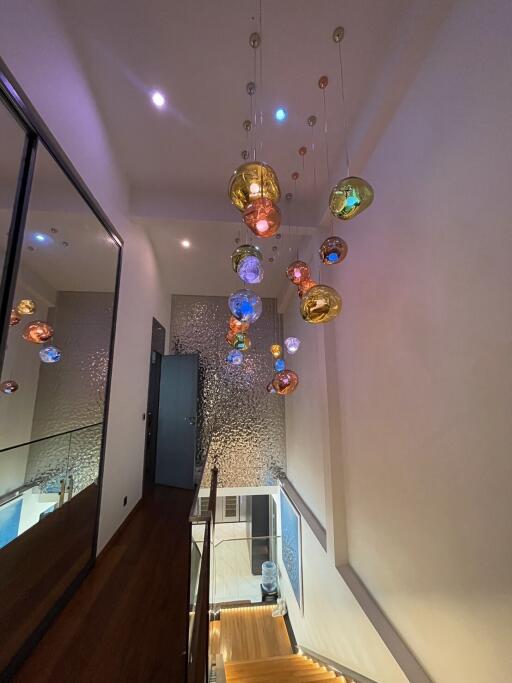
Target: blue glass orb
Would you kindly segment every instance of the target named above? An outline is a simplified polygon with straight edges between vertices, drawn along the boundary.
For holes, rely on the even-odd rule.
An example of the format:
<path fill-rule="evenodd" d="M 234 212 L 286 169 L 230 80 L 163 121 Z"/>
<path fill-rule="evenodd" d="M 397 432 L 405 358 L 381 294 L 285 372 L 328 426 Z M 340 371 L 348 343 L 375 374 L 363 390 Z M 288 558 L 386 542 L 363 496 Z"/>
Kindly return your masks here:
<path fill-rule="evenodd" d="M 261 259 L 254 256 L 247 256 L 241 260 L 238 267 L 238 275 L 246 284 L 259 284 L 263 279 L 264 272 Z"/>
<path fill-rule="evenodd" d="M 252 291 L 246 289 L 242 289 L 230 295 L 228 302 L 229 308 L 233 316 L 238 320 L 245 322 L 254 323 L 260 316 L 262 312 L 262 303 L 260 297 Z"/>
<path fill-rule="evenodd" d="M 284 342 L 287 352 L 293 355 L 299 349 L 300 343 L 301 343 L 299 339 L 294 337 L 288 337 Z"/>
<path fill-rule="evenodd" d="M 285 361 L 282 359 L 277 359 L 274 364 L 274 370 L 275 368 L 276 372 L 280 372 L 284 370 L 285 368 Z"/>
<path fill-rule="evenodd" d="M 240 350 L 234 349 L 227 354 L 226 360 L 230 365 L 238 366 L 243 363 L 243 354 Z"/>
<path fill-rule="evenodd" d="M 62 355 L 61 351 L 57 346 L 49 345 L 42 348 L 39 352 L 39 356 L 42 362 L 50 364 L 60 362 Z"/>

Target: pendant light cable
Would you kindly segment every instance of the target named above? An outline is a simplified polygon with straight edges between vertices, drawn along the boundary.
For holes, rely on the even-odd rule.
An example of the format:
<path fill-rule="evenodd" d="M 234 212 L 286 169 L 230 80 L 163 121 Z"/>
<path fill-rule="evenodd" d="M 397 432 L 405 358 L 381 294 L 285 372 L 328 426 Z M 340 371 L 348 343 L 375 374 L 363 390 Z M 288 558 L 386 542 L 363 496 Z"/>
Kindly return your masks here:
<path fill-rule="evenodd" d="M 344 139 L 345 154 L 347 170 L 347 177 L 350 176 L 350 161 L 348 143 L 348 131 L 346 107 L 345 96 L 344 74 L 343 65 L 341 44 L 344 35 L 344 31 L 342 27 L 338 27 L 333 34 L 333 40 L 337 43 L 338 47 L 340 78 L 340 92 L 342 105 L 343 115 Z"/>

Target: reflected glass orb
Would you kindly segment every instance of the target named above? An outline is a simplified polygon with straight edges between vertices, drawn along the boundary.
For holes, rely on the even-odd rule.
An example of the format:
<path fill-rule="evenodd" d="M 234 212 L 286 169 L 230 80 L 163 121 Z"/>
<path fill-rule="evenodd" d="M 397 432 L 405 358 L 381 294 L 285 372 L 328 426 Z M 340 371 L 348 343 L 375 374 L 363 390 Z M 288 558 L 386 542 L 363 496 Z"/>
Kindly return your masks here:
<path fill-rule="evenodd" d="M 238 275 L 246 284 L 258 284 L 262 282 L 264 274 L 263 265 L 262 267 L 261 259 L 254 256 L 247 256 L 241 260 L 238 269 Z"/>
<path fill-rule="evenodd" d="M 246 332 L 249 328 L 249 323 L 238 320 L 232 315 L 229 321 L 229 327 L 232 332 Z"/>
<path fill-rule="evenodd" d="M 308 264 L 302 261 L 298 260 L 291 263 L 287 268 L 286 275 L 291 282 L 296 285 L 300 285 L 304 281 L 309 279 L 311 274 L 311 270 Z"/>
<path fill-rule="evenodd" d="M 244 212 L 243 218 L 244 222 L 256 236 L 263 238 L 268 238 L 274 236 L 279 230 L 281 223 L 281 213 L 278 206 L 270 200 L 265 198 L 258 198 L 249 204 Z"/>
<path fill-rule="evenodd" d="M 272 167 L 262 162 L 256 161 L 244 163 L 237 168 L 230 180 L 228 192 L 231 201 L 240 211 L 244 211 L 253 200 L 260 198 L 264 198 L 278 203 L 281 194 L 278 179 L 276 174 Z"/>
<path fill-rule="evenodd" d="M 260 316 L 262 312 L 262 303 L 260 297 L 252 291 L 246 289 L 242 289 L 230 295 L 228 302 L 229 308 L 233 316 L 238 320 L 243 322 L 254 323 Z"/>
<path fill-rule="evenodd" d="M 18 383 L 14 380 L 6 380 L 0 383 L 0 391 L 4 394 L 8 395 L 12 394 L 17 391 L 19 387 Z"/>
<path fill-rule="evenodd" d="M 300 306 L 301 315 L 306 322 L 313 324 L 325 323 L 335 318 L 342 311 L 342 302 L 341 298 L 334 288 L 324 285 L 316 285 L 310 289 L 302 298 Z"/>
<path fill-rule="evenodd" d="M 276 373 L 272 381 L 272 384 L 276 392 L 281 395 L 289 395 L 295 390 L 298 385 L 299 381 L 298 375 L 293 370 L 285 370 Z"/>
<path fill-rule="evenodd" d="M 30 299 L 23 299 L 17 304 L 16 309 L 17 313 L 22 316 L 25 315 L 32 315 L 36 310 L 36 305 L 34 301 Z"/>
<path fill-rule="evenodd" d="M 302 298 L 310 289 L 318 284 L 316 281 L 309 279 L 303 282 L 299 285 L 298 290 L 299 298 L 303 299 Z"/>
<path fill-rule="evenodd" d="M 234 272 L 238 273 L 239 266 L 241 262 L 244 258 L 248 256 L 252 256 L 257 258 L 262 262 L 263 256 L 259 248 L 256 246 L 248 244 L 244 244 L 237 247 L 233 252 L 231 258 L 232 267 Z"/>
<path fill-rule="evenodd" d="M 283 359 L 279 358 L 280 359 L 275 360 L 274 367 L 275 371 L 278 372 L 285 370 L 286 364 L 285 366 L 285 362 Z"/>
<path fill-rule="evenodd" d="M 23 334 L 23 339 L 32 343 L 41 344 L 50 340 L 54 333 L 53 328 L 47 323 L 43 321 L 34 321 L 25 326 Z"/>
<path fill-rule="evenodd" d="M 42 348 L 39 352 L 39 356 L 42 362 L 50 364 L 56 363 L 60 361 L 62 356 L 61 350 L 57 346 L 49 345 Z"/>
<path fill-rule="evenodd" d="M 321 260 L 324 264 L 331 265 L 339 263 L 346 257 L 348 250 L 347 242 L 338 236 L 332 236 L 325 239 L 319 250 L 319 253 Z"/>
<path fill-rule="evenodd" d="M 275 359 L 280 358 L 282 355 L 282 349 L 281 345 L 277 344 L 273 344 L 270 348 L 270 352 Z"/>
<path fill-rule="evenodd" d="M 276 393 L 276 391 L 271 381 L 267 386 L 267 392 L 272 394 Z"/>
<path fill-rule="evenodd" d="M 12 326 L 19 324 L 21 317 L 16 310 L 17 309 L 12 309 L 10 314 L 10 318 L 9 325 Z"/>
<path fill-rule="evenodd" d="M 351 176 L 341 180 L 332 190 L 330 195 L 329 204 L 330 211 L 334 216 L 343 220 L 348 220 L 356 216 L 370 206 L 374 197 L 373 189 L 369 183 L 363 179 L 358 177 Z"/>
<path fill-rule="evenodd" d="M 238 333 L 229 332 L 225 338 L 228 343 L 235 349 L 242 351 L 245 351 L 249 349 L 251 345 L 251 342 L 247 334 L 242 332 Z"/>
<path fill-rule="evenodd" d="M 299 348 L 300 344 L 301 343 L 299 339 L 294 337 L 288 337 L 284 342 L 287 352 L 291 354 L 295 354 Z"/>
<path fill-rule="evenodd" d="M 226 360 L 230 365 L 238 366 L 242 364 L 244 359 L 243 354 L 239 349 L 233 349 L 227 354 Z"/>

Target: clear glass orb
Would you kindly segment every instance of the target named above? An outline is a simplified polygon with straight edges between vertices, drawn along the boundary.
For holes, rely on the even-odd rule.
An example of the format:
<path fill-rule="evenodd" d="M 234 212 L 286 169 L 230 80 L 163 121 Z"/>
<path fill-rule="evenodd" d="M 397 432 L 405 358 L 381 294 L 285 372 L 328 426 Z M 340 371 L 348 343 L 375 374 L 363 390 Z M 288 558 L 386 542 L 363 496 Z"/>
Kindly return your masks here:
<path fill-rule="evenodd" d="M 295 354 L 299 348 L 300 344 L 301 343 L 299 339 L 295 337 L 288 337 L 284 342 L 287 352 L 291 354 Z"/>
<path fill-rule="evenodd" d="M 324 285 L 316 285 L 303 295 L 300 306 L 301 315 L 306 322 L 313 324 L 325 323 L 335 318 L 342 311 L 342 302 L 341 298 L 334 288 Z"/>
<path fill-rule="evenodd" d="M 303 299 L 302 298 L 310 289 L 318 284 L 315 280 L 308 279 L 304 281 L 298 286 L 298 290 L 299 298 Z"/>
<path fill-rule="evenodd" d="M 332 190 L 330 195 L 329 204 L 330 211 L 334 216 L 343 220 L 348 220 L 356 216 L 369 207 L 374 198 L 374 194 L 373 189 L 367 181 L 358 177 L 351 176 L 341 180 Z"/>
<path fill-rule="evenodd" d="M 282 355 L 282 349 L 281 345 L 277 344 L 273 344 L 270 348 L 270 352 L 274 358 L 275 359 L 280 358 Z"/>
<path fill-rule="evenodd" d="M 13 308 L 11 311 L 9 324 L 10 326 L 14 326 L 18 324 L 21 320 L 21 316 L 18 314 L 17 310 Z"/>
<path fill-rule="evenodd" d="M 298 260 L 293 262 L 289 265 L 287 269 L 286 274 L 288 278 L 292 283 L 296 285 L 300 285 L 304 281 L 309 279 L 311 274 L 311 270 L 308 264 L 302 261 Z"/>
<path fill-rule="evenodd" d="M 231 331 L 235 333 L 240 332 L 246 332 L 249 328 L 249 323 L 238 320 L 232 315 L 229 321 L 229 327 Z"/>
<path fill-rule="evenodd" d="M 263 260 L 263 256 L 259 248 L 256 246 L 248 244 L 244 244 L 237 247 L 233 252 L 231 258 L 232 267 L 234 272 L 238 273 L 240 263 L 244 258 L 248 256 L 252 256 L 257 258 L 261 261 Z"/>
<path fill-rule="evenodd" d="M 276 174 L 272 167 L 262 162 L 256 161 L 244 163 L 237 168 L 230 180 L 228 192 L 231 201 L 242 213 L 246 209 L 251 202 L 259 198 L 264 198 L 278 203 L 281 194 L 278 179 Z"/>
<path fill-rule="evenodd" d="M 274 368 L 276 372 L 280 372 L 284 370 L 285 370 L 286 364 L 285 366 L 285 361 L 280 358 L 274 361 Z"/>
<path fill-rule="evenodd" d="M 246 289 L 242 289 L 230 295 L 228 302 L 229 308 L 233 316 L 238 320 L 243 322 L 254 323 L 260 316 L 262 312 L 262 303 L 260 297 L 252 291 Z"/>
<path fill-rule="evenodd" d="M 50 340 L 54 333 L 53 328 L 47 323 L 43 321 L 34 321 L 25 326 L 23 334 L 23 338 L 31 343 L 42 344 Z"/>
<path fill-rule="evenodd" d="M 244 222 L 256 236 L 263 238 L 268 238 L 274 236 L 279 230 L 281 223 L 281 213 L 278 206 L 270 200 L 265 198 L 258 198 L 249 204 L 244 212 L 243 218 Z"/>
<path fill-rule="evenodd" d="M 30 299 L 23 299 L 19 301 L 16 307 L 16 311 L 20 316 L 27 315 L 31 315 L 35 313 L 36 309 L 36 305 L 34 301 Z"/>
<path fill-rule="evenodd" d="M 258 284 L 262 282 L 264 274 L 264 271 L 261 259 L 254 256 L 247 256 L 241 260 L 238 269 L 238 274 L 242 281 L 248 284 Z"/>
<path fill-rule="evenodd" d="M 238 366 L 242 364 L 244 359 L 243 354 L 240 350 L 236 349 L 232 349 L 227 355 L 226 360 L 230 365 Z"/>
<path fill-rule="evenodd" d="M 0 383 L 0 390 L 3 394 L 8 395 L 15 393 L 19 387 L 18 383 L 14 380 L 10 379 L 11 380 L 5 380 Z"/>
<path fill-rule="evenodd" d="M 292 393 L 298 385 L 299 381 L 298 375 L 293 370 L 285 370 L 276 373 L 272 381 L 272 384 L 276 392 L 281 395 L 288 395 Z"/>
<path fill-rule="evenodd" d="M 332 236 L 325 239 L 319 250 L 319 254 L 322 262 L 327 265 L 331 265 L 339 263 L 346 258 L 348 250 L 347 242 L 338 236 Z"/>
<path fill-rule="evenodd" d="M 50 364 L 56 363 L 60 361 L 62 356 L 62 351 L 57 347 L 52 345 L 48 345 L 39 350 L 39 356 L 42 362 Z"/>

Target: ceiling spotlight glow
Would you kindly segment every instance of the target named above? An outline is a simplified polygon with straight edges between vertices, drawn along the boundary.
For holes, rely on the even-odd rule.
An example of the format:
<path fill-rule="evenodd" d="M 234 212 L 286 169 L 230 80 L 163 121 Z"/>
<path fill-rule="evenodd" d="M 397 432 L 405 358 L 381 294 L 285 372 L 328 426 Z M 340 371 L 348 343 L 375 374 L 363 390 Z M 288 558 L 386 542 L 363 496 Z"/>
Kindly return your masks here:
<path fill-rule="evenodd" d="M 181 241 L 181 243 L 182 247 L 187 248 L 189 248 L 191 245 L 190 241 L 185 239 Z"/>
<path fill-rule="evenodd" d="M 165 103 L 165 98 L 162 93 L 158 91 L 154 91 L 151 96 L 152 101 L 155 106 L 159 108 L 163 107 Z"/>
<path fill-rule="evenodd" d="M 40 233 L 35 233 L 34 235 L 34 239 L 41 243 L 47 241 L 47 237 L 44 234 Z"/>
<path fill-rule="evenodd" d="M 279 107 L 275 112 L 274 117 L 275 115 L 275 119 L 279 122 L 286 120 L 287 116 L 287 111 L 283 107 Z"/>

